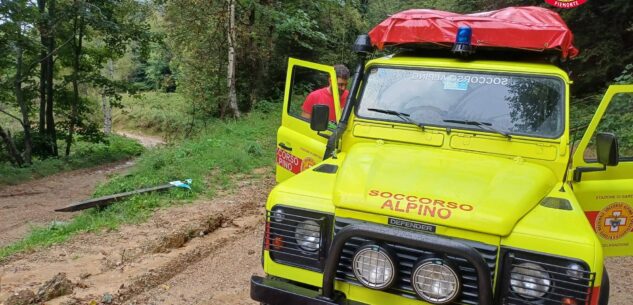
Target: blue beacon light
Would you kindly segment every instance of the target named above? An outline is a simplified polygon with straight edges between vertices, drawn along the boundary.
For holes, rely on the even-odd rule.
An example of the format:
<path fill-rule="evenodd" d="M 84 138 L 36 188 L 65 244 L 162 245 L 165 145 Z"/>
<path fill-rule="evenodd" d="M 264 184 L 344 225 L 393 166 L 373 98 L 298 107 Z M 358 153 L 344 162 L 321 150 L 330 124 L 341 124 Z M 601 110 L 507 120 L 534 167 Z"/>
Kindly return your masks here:
<path fill-rule="evenodd" d="M 467 55 L 473 53 L 473 50 L 471 42 L 472 38 L 472 29 L 468 26 L 460 26 L 458 29 L 455 43 L 452 49 L 452 52 L 457 53 L 461 55 Z"/>

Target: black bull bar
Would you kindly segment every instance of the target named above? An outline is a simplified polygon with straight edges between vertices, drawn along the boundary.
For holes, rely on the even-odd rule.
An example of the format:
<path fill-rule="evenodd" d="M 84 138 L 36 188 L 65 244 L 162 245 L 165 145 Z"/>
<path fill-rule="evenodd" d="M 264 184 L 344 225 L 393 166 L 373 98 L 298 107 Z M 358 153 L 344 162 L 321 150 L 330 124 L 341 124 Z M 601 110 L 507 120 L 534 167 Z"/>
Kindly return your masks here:
<path fill-rule="evenodd" d="M 490 268 L 478 251 L 468 245 L 449 239 L 435 235 L 425 234 L 375 224 L 363 223 L 349 225 L 340 230 L 335 236 L 325 263 L 322 286 L 322 295 L 307 297 L 316 303 L 329 304 L 338 303 L 335 297 L 334 283 L 341 253 L 346 242 L 353 237 L 358 237 L 400 244 L 415 248 L 429 249 L 465 259 L 474 266 L 477 273 L 479 305 L 488 305 L 493 303 L 492 284 Z M 277 288 L 271 288 L 257 284 L 254 288 L 253 280 L 262 282 L 254 277 L 251 281 L 251 295 L 258 299 L 269 289 L 275 290 L 276 299 L 284 293 Z M 288 296 L 285 303 L 293 298 L 293 294 Z M 252 289 L 258 289 L 257 293 Z M 305 296 L 301 299 L 305 302 Z"/>

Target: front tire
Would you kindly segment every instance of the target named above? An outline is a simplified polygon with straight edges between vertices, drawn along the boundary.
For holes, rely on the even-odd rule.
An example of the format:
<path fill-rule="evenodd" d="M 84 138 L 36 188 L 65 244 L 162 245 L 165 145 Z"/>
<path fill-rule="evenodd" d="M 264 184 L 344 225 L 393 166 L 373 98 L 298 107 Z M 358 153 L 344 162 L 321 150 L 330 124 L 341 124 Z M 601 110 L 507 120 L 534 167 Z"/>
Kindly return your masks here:
<path fill-rule="evenodd" d="M 606 266 L 603 270 L 603 274 L 600 291 L 598 304 L 601 305 L 608 305 L 609 296 L 610 288 L 610 284 L 609 277 L 606 268 Z"/>

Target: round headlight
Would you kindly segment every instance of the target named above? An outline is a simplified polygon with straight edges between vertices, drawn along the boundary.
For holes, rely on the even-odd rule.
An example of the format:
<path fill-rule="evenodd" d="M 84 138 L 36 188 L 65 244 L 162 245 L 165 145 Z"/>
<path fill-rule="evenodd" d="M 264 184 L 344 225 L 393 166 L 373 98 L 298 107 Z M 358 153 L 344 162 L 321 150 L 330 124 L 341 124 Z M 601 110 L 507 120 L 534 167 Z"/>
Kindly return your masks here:
<path fill-rule="evenodd" d="M 421 262 L 413 271 L 411 281 L 414 289 L 418 295 L 426 301 L 436 304 L 444 304 L 452 302 L 457 297 L 460 287 L 459 277 L 456 271 L 448 265 L 443 260 L 437 259 L 429 259 Z"/>
<path fill-rule="evenodd" d="M 315 221 L 311 220 L 305 220 L 297 225 L 295 232 L 295 238 L 299 247 L 305 251 L 314 252 L 320 249 L 320 239 L 321 238 L 320 227 Z"/>
<path fill-rule="evenodd" d="M 359 248 L 353 258 L 353 270 L 356 277 L 364 286 L 374 289 L 383 289 L 389 287 L 394 280 L 396 272 L 394 262 L 387 250 L 377 245 L 368 245 Z"/>
<path fill-rule="evenodd" d="M 511 271 L 511 275 L 510 284 L 513 291 L 523 297 L 529 299 L 533 299 L 542 297 L 550 290 L 551 280 L 549 273 L 542 267 L 533 263 L 521 263 L 513 268 Z"/>

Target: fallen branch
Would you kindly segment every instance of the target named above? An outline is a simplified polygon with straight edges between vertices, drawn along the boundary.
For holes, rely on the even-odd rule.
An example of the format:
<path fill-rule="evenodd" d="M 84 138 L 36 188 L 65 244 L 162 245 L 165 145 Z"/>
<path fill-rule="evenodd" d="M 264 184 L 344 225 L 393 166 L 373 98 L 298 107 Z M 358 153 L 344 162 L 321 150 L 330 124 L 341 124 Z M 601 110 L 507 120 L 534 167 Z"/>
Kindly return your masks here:
<path fill-rule="evenodd" d="M 157 191 L 163 191 L 175 187 L 190 189 L 191 179 L 186 179 L 185 182 L 179 181 L 173 181 L 166 184 L 153 187 L 145 188 L 132 191 L 115 194 L 87 200 L 76 203 L 63 208 L 57 209 L 54 211 L 59 212 L 72 212 L 95 207 L 103 208 L 128 197 L 139 194 Z"/>

